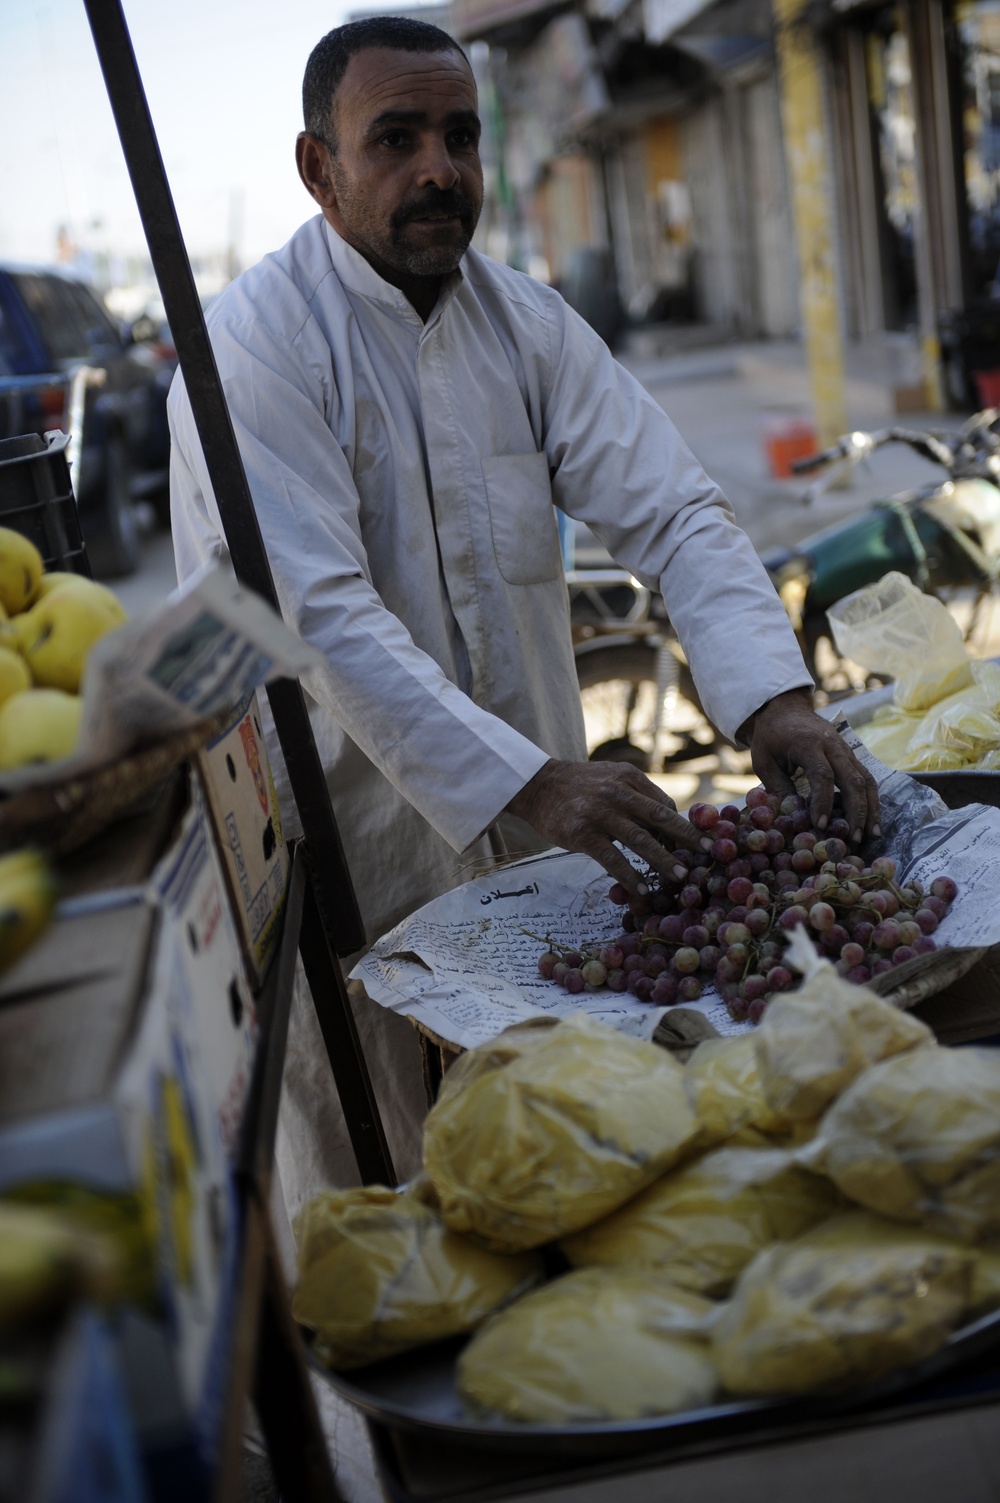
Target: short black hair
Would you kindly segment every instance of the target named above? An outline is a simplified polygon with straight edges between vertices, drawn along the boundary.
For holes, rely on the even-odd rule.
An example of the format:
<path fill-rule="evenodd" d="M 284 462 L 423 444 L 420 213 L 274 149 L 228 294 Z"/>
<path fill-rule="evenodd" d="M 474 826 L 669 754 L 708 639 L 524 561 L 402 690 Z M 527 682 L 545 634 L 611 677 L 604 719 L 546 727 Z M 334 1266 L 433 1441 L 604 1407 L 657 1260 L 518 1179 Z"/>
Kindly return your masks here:
<path fill-rule="evenodd" d="M 308 60 L 303 81 L 303 110 L 305 129 L 334 148 L 335 144 L 330 138 L 333 100 L 351 57 L 360 51 L 378 48 L 424 53 L 452 51 L 466 57 L 464 50 L 451 36 L 437 26 L 408 17 L 377 15 L 350 22 L 332 30 L 315 46 Z"/>

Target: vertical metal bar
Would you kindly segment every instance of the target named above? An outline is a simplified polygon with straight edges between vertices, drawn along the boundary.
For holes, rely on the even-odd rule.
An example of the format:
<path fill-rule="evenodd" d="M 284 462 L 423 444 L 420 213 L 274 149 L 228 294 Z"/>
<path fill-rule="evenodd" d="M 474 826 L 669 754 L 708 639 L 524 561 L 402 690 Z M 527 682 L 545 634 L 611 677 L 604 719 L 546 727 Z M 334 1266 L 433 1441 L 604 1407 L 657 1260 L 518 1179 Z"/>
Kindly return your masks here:
<path fill-rule="evenodd" d="M 365 1184 L 376 1183 L 394 1187 L 396 1177 L 375 1096 L 366 1072 L 367 1094 L 361 1093 L 352 1070 L 343 1068 L 350 1059 L 350 1041 L 357 1042 L 356 1027 L 341 968 L 332 962 L 315 898 L 315 888 L 307 882 L 304 894 L 299 948 L 306 977 L 313 998 L 336 999 L 336 1005 L 317 1006 L 317 1014 L 362 1180 Z"/>
<path fill-rule="evenodd" d="M 265 1203 L 269 1193 L 287 1041 L 306 882 L 304 852 L 296 843 L 291 850 L 291 868 L 285 896 L 281 937 L 266 978 L 256 1000 L 258 1043 L 244 1106 L 238 1146 L 232 1167 L 238 1183 L 256 1185 Z"/>
<path fill-rule="evenodd" d="M 292 1317 L 266 1208 L 251 1201 L 249 1221 L 258 1223 L 253 1231 L 264 1239 L 264 1262 L 254 1388 L 254 1398 L 281 1499 L 289 1503 L 344 1503 L 344 1495 L 336 1483 L 306 1363 L 301 1338 Z"/>
<path fill-rule="evenodd" d="M 84 0 L 85 6 L 132 185 L 237 577 L 278 610 L 274 583 L 205 324 L 120 0 Z M 335 955 L 350 954 L 364 943 L 364 931 L 300 684 L 283 678 L 267 688 L 308 850 L 312 892 L 329 956 L 329 971 L 340 974 Z M 339 1085 L 349 1085 L 344 1115 L 363 1102 L 365 1120 L 374 1118 L 377 1170 L 369 1157 L 358 1165 L 363 1176 L 391 1181 L 392 1167 L 385 1151 L 377 1104 L 342 983 L 313 995 L 326 1040 L 335 1034 L 343 1041 L 345 1055 L 331 1062 Z M 324 1021 L 323 1013 L 342 1011 L 344 1016 Z"/>

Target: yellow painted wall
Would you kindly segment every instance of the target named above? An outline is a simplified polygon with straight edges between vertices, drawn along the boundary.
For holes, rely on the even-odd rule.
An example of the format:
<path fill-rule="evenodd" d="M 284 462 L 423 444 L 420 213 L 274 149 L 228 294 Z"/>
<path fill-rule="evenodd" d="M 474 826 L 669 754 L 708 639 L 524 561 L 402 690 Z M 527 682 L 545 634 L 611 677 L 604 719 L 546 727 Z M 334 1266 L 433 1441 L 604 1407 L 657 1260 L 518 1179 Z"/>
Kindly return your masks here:
<path fill-rule="evenodd" d="M 830 445 L 846 428 L 845 376 L 835 269 L 834 224 L 831 200 L 830 144 L 827 138 L 821 60 L 811 28 L 804 19 L 805 0 L 772 0 L 775 20 L 784 131 L 800 271 L 801 308 L 815 417 L 821 444 Z"/>
<path fill-rule="evenodd" d="M 551 159 L 545 179 L 535 192 L 533 207 L 533 217 L 541 232 L 542 251 L 548 262 L 552 279 L 559 280 L 567 257 L 576 247 L 595 243 L 595 199 L 592 164 L 584 155 Z"/>
<path fill-rule="evenodd" d="M 654 195 L 661 180 L 684 180 L 680 122 L 673 118 L 661 118 L 649 122 L 644 129 L 643 137 L 646 189 Z"/>

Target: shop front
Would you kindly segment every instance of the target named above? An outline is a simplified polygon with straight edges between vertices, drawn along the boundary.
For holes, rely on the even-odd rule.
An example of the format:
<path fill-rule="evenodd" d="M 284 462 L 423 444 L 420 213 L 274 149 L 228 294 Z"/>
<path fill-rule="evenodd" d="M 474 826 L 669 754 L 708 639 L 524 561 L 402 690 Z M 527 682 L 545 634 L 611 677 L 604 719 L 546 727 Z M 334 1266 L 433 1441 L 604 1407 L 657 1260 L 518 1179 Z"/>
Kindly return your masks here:
<path fill-rule="evenodd" d="M 1000 312 L 996 277 L 1000 248 L 1000 8 L 991 0 L 905 0 L 905 4 L 835 7 L 828 17 L 832 115 L 836 144 L 846 333 L 857 341 L 887 339 L 905 363 L 907 334 L 912 337 L 912 365 L 897 372 L 897 389 L 915 386 L 915 405 L 982 406 L 995 391 L 988 374 L 1000 367 Z"/>

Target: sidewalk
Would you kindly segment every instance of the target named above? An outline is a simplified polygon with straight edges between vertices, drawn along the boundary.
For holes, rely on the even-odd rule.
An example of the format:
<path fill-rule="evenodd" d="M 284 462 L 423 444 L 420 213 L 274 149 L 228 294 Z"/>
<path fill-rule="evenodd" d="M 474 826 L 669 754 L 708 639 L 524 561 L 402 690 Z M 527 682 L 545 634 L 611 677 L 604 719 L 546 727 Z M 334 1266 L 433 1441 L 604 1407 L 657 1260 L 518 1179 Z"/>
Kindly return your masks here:
<path fill-rule="evenodd" d="M 775 480 L 768 468 L 763 443 L 765 424 L 775 416 L 811 416 L 808 376 L 803 345 L 789 341 L 722 343 L 710 329 L 634 330 L 616 356 L 666 410 L 697 457 L 730 498 L 739 521 L 761 552 L 776 545 L 793 543 L 824 526 L 864 508 L 874 499 L 942 478 L 941 470 L 899 445 L 883 450 L 857 469 L 849 488 L 828 492 L 810 504 L 802 504 L 806 480 Z M 893 422 L 892 390 L 912 376 L 912 351 L 902 341 L 848 350 L 846 403 L 849 425 L 870 430 Z M 909 413 L 897 420 L 913 427 L 958 428 L 966 414 L 950 413 Z"/>

